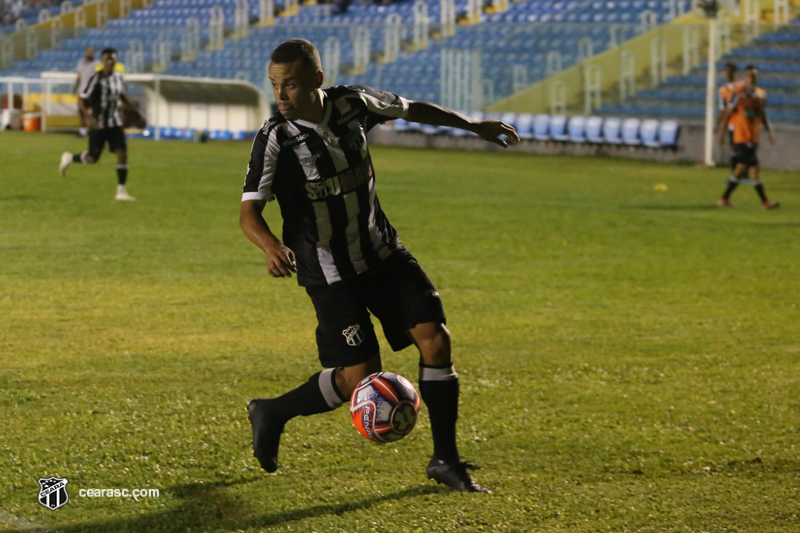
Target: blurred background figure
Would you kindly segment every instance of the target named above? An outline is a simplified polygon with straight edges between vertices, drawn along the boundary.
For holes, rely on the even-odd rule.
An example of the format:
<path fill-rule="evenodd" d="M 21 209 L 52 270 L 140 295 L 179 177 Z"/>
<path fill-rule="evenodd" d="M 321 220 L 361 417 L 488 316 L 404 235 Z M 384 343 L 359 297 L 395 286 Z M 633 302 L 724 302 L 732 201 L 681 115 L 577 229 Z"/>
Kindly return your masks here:
<path fill-rule="evenodd" d="M 77 76 L 75 84 L 73 88 L 73 94 L 77 95 L 89 79 L 95 72 L 96 68 L 101 65 L 100 61 L 95 59 L 94 50 L 91 46 L 85 49 L 85 55 L 83 59 L 79 61 L 76 68 Z M 80 125 L 79 132 L 82 137 L 86 136 L 88 131 L 85 112 L 78 105 L 78 112 L 80 116 Z"/>

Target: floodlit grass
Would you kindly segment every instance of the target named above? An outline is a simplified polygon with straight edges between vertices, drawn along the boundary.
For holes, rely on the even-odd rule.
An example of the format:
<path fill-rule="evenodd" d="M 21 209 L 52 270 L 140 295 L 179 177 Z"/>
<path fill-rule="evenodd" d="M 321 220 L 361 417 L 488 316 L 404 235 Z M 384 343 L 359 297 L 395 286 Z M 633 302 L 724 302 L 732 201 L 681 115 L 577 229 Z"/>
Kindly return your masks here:
<path fill-rule="evenodd" d="M 425 408 L 416 431 L 396 445 L 374 446 L 352 429 L 346 409 L 290 422 L 284 435 L 279 472 L 267 476 L 252 456 L 245 406 L 250 398 L 274 396 L 296 386 L 317 370 L 313 306 L 294 281 L 269 279 L 260 253 L 238 229 L 238 204 L 250 143 L 130 142 L 130 192 L 137 202 L 114 202 L 115 170 L 109 153 L 95 167 L 73 167 L 65 180 L 56 173 L 61 151 L 84 149 L 85 141 L 73 137 L 2 132 L 0 144 L 0 530 L 81 532 L 434 531 L 726 531 L 771 532 L 800 530 L 800 310 L 800 175 L 764 171 L 767 192 L 785 205 L 774 212 L 761 212 L 753 188 L 742 186 L 733 198 L 736 209 L 714 208 L 726 172 L 610 159 L 545 157 L 513 153 L 457 153 L 374 147 L 381 203 L 409 249 L 416 255 L 443 294 L 461 385 L 460 447 L 464 458 L 482 467 L 474 476 L 494 494 L 464 495 L 433 485 L 423 474 L 432 447 Z M 38 477 L 68 477 L 71 502 L 54 512 L 37 503 Z M 139 499 L 78 497 L 82 488 L 159 488 L 161 497 Z M 416 379 L 416 355 L 410 350 L 394 355 L 383 343 L 384 367 Z M 268 218 L 275 224 L 278 206 L 270 205 Z"/>

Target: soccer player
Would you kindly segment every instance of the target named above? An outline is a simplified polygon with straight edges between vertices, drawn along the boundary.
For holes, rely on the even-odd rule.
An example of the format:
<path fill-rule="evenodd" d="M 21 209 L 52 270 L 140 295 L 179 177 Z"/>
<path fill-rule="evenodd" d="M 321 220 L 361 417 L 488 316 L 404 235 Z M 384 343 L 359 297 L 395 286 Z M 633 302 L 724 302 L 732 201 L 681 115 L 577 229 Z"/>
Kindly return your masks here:
<path fill-rule="evenodd" d="M 94 72 L 79 92 L 79 105 L 86 118 L 89 129 L 89 149 L 78 154 L 67 152 L 62 154 L 59 170 L 64 177 L 71 163 L 94 164 L 98 161 L 107 141 L 109 150 L 117 155 L 117 184 L 116 200 L 131 201 L 136 199 L 128 194 L 126 184 L 128 172 L 127 157 L 127 146 L 123 125 L 118 108 L 118 103 L 121 99 L 128 107 L 138 108 L 137 104 L 127 98 L 126 87 L 121 74 L 115 70 L 117 51 L 112 48 L 106 48 L 101 53 L 102 70 Z"/>
<path fill-rule="evenodd" d="M 253 433 L 254 455 L 268 473 L 277 470 L 280 437 L 289 419 L 331 411 L 346 402 L 361 379 L 382 369 L 377 338 L 369 314 L 375 314 L 392 349 L 398 351 L 414 344 L 420 352 L 419 391 L 429 410 L 434 445 L 433 455 L 426 469 L 428 477 L 461 491 L 487 492 L 467 471 L 471 466 L 461 461 L 456 443 L 459 383 L 451 355 L 451 342 L 439 293 L 412 255 L 405 249 L 382 209 L 375 192 L 375 175 L 367 144 L 367 132 L 376 125 L 397 118 L 424 123 L 465 129 L 503 147 L 519 140 L 513 127 L 496 120 L 476 121 L 436 105 L 361 86 L 340 86 L 321 89 L 324 80 L 319 53 L 310 41 L 292 38 L 274 49 L 268 71 L 279 112 L 265 122 L 254 141 L 243 190 L 239 224 L 249 239 L 265 253 L 268 273 L 275 278 L 291 277 L 293 272 L 312 300 L 318 319 L 316 337 L 322 370 L 297 388 L 273 399 L 254 399 L 247 405 Z M 274 234 L 262 215 L 265 204 L 277 197 L 283 220 L 283 242 Z"/>
<path fill-rule="evenodd" d="M 758 80 L 758 72 L 755 66 L 750 65 L 746 67 L 743 85 L 734 92 L 721 118 L 724 125 L 730 117 L 733 128 L 733 146 L 736 165 L 732 177 L 728 180 L 726 189 L 719 201 L 720 206 L 731 207 L 730 196 L 738 185 L 740 180 L 748 176 L 761 200 L 763 209 L 768 210 L 780 207 L 780 202 L 771 202 L 767 197 L 763 185 L 760 181 L 759 164 L 756 152 L 758 147 L 761 126 L 764 125 L 770 141 L 774 142 L 772 130 L 766 116 L 766 91 L 757 86 Z M 721 129 L 718 135 L 719 145 L 723 147 L 725 129 Z"/>
<path fill-rule="evenodd" d="M 95 59 L 94 50 L 91 46 L 85 49 L 85 55 L 83 60 L 79 61 L 76 69 L 77 73 L 75 84 L 73 88 L 73 94 L 78 94 L 78 92 L 95 72 L 95 67 L 102 67 L 101 63 Z M 79 132 L 81 136 L 86 136 L 88 132 L 86 120 L 86 114 L 79 104 L 78 108 L 80 119 L 80 125 Z"/>
<path fill-rule="evenodd" d="M 727 62 L 724 68 L 726 79 L 726 83 L 721 86 L 718 91 L 719 99 L 717 122 L 716 122 L 714 130 L 718 134 L 719 128 L 723 126 L 721 122 L 722 116 L 726 109 L 734 93 L 741 88 L 743 81 L 735 77 L 739 69 L 736 64 L 731 62 Z M 730 117 L 726 125 L 728 129 L 730 144 L 733 145 L 733 126 Z M 731 170 L 733 171 L 736 166 L 736 158 L 732 153 L 731 158 Z"/>

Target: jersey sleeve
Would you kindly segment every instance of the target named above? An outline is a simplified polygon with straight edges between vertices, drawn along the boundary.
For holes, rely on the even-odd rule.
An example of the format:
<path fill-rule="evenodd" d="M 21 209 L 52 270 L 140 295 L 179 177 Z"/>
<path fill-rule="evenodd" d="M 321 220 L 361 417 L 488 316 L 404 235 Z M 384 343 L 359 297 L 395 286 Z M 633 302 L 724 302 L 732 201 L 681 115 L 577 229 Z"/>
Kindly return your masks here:
<path fill-rule="evenodd" d="M 94 73 L 85 83 L 82 89 L 79 91 L 78 96 L 83 99 L 89 98 L 94 90 L 98 80 L 98 73 Z"/>
<path fill-rule="evenodd" d="M 375 125 L 391 120 L 399 118 L 405 118 L 408 112 L 409 106 L 408 100 L 393 93 L 379 90 L 370 87 L 362 86 L 351 86 L 350 88 L 356 90 L 360 100 L 366 105 L 367 111 L 367 122 L 370 128 Z"/>
<path fill-rule="evenodd" d="M 255 200 L 263 200 L 270 201 L 274 199 L 273 187 L 277 165 L 277 159 L 280 149 L 275 128 L 264 128 L 260 129 L 256 136 L 252 146 L 250 159 L 247 169 L 243 190 L 242 201 Z"/>

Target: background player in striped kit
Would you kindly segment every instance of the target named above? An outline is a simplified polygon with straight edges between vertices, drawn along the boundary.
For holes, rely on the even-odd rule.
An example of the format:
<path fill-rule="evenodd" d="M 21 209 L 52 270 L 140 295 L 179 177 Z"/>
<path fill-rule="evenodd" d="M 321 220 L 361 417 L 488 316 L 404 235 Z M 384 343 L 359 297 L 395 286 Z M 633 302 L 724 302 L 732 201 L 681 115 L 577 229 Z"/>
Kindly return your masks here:
<path fill-rule="evenodd" d="M 322 88 L 323 78 L 318 50 L 307 40 L 293 39 L 282 43 L 272 54 L 269 72 L 279 112 L 266 122 L 254 141 L 242 196 L 240 225 L 248 238 L 267 254 L 266 264 L 272 277 L 291 277 L 294 272 L 313 301 L 319 322 L 316 333 L 320 360 L 325 370 L 312 376 L 305 384 L 277 398 L 252 400 L 248 406 L 253 433 L 254 455 L 268 473 L 276 470 L 280 437 L 288 420 L 299 415 L 306 416 L 329 411 L 345 403 L 360 380 L 382 368 L 377 339 L 370 318 L 370 312 L 379 319 L 393 351 L 415 344 L 420 353 L 420 393 L 429 410 L 435 450 L 426 470 L 428 477 L 461 491 L 488 492 L 471 478 L 468 464 L 461 461 L 456 444 L 459 384 L 451 355 L 451 342 L 439 294 L 413 256 L 407 252 L 382 210 L 375 191 L 375 177 L 365 134 L 375 125 L 394 118 L 465 129 L 501 146 L 520 140 L 512 127 L 499 121 L 475 121 L 450 110 L 429 103 L 410 101 L 394 94 L 359 86 Z M 278 199 L 283 219 L 283 242 L 274 235 L 261 214 L 268 200 Z"/>
<path fill-rule="evenodd" d="M 115 70 L 117 51 L 112 48 L 105 48 L 101 55 L 102 69 L 94 73 L 84 84 L 79 93 L 79 106 L 84 113 L 89 130 L 89 149 L 76 155 L 66 151 L 62 155 L 59 170 L 64 177 L 71 163 L 95 164 L 99 159 L 107 141 L 110 151 L 117 155 L 117 174 L 118 182 L 116 196 L 116 200 L 131 201 L 135 199 L 127 193 L 126 185 L 128 172 L 127 155 L 127 145 L 122 121 L 119 112 L 118 104 L 121 99 L 129 107 L 138 108 L 137 104 L 128 99 L 126 87 L 121 74 Z"/>

